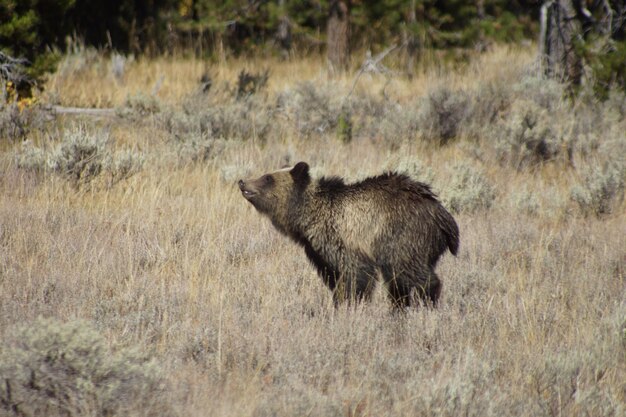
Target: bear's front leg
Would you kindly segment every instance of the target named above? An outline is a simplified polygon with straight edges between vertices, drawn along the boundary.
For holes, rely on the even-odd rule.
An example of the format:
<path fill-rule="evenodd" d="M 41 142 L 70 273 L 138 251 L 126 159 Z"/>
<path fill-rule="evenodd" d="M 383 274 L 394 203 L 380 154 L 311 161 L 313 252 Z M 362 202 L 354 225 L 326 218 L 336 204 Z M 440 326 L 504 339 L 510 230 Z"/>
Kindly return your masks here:
<path fill-rule="evenodd" d="M 350 262 L 350 264 L 340 269 L 339 274 L 339 278 L 336 282 L 336 287 L 333 292 L 333 298 L 336 305 L 344 301 L 352 301 L 359 302 L 363 300 L 369 300 L 373 291 L 377 277 L 376 268 L 373 263 L 366 259 L 362 259 L 357 262 Z"/>

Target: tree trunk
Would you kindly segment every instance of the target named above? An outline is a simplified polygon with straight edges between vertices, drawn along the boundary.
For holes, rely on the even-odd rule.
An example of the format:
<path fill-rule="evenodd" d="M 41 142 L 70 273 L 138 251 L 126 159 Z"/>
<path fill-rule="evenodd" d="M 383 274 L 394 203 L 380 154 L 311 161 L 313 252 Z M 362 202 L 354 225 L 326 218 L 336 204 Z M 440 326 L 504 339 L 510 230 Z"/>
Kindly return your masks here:
<path fill-rule="evenodd" d="M 582 39 L 582 25 L 577 13 L 573 0 L 556 0 L 544 2 L 542 6 L 540 20 L 541 25 L 539 45 L 542 70 L 547 76 L 559 79 L 572 85 L 579 85 L 582 77 L 582 60 L 575 48 L 575 44 Z"/>
<path fill-rule="evenodd" d="M 419 48 L 418 40 L 413 32 L 413 27 L 416 23 L 416 0 L 411 0 L 410 7 L 407 17 L 407 24 L 403 34 L 406 51 L 407 60 L 406 65 L 408 77 L 412 78 L 414 74 L 414 64 Z"/>
<path fill-rule="evenodd" d="M 331 0 L 330 6 L 329 16 L 327 24 L 327 58 L 332 72 L 341 72 L 348 69 L 349 61 L 349 47 L 350 29 L 349 24 L 350 4 L 350 0 Z"/>
<path fill-rule="evenodd" d="M 279 0 L 278 5 L 282 15 L 279 20 L 278 27 L 275 35 L 277 43 L 280 48 L 282 58 L 287 59 L 290 53 L 292 45 L 292 36 L 291 23 L 288 15 L 285 9 L 285 0 Z"/>
<path fill-rule="evenodd" d="M 477 15 L 479 23 L 479 35 L 475 45 L 475 49 L 479 52 L 484 52 L 489 48 L 489 43 L 482 27 L 482 22 L 486 19 L 485 2 L 484 0 L 477 0 Z"/>
<path fill-rule="evenodd" d="M 291 50 L 292 44 L 291 22 L 287 16 L 280 17 L 280 19 L 276 33 L 276 39 L 281 52 L 281 57 L 284 59 L 288 58 Z"/>

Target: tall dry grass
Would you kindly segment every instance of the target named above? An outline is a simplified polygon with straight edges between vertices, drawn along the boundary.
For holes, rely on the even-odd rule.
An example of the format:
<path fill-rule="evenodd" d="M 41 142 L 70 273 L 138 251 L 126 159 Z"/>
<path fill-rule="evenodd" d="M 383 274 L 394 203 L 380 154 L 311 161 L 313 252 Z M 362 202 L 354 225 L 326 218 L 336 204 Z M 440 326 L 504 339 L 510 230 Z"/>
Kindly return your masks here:
<path fill-rule="evenodd" d="M 214 66 L 198 61 L 155 60 L 129 63 L 123 81 L 114 80 L 103 57 L 52 77 L 47 94 L 68 106 L 124 106 L 127 95 L 149 94 L 159 76 L 164 78 L 155 98 L 160 109 L 137 116 L 108 119 L 61 119 L 29 134 L 30 144 L 8 145 L 0 158 L 0 355 L 17 362 L 33 349 L 19 325 L 37 326 L 41 315 L 61 324 L 86 321 L 116 353 L 134 347 L 157 361 L 160 390 L 144 387 L 136 372 L 138 402 L 126 398 L 122 409 L 105 409 L 83 399 L 101 392 L 81 385 L 67 391 L 69 406 L 60 409 L 45 388 L 19 381 L 17 369 L 0 358 L 0 415 L 19 415 L 28 409 L 16 401 L 17 385 L 49 406 L 48 415 L 83 414 L 237 416 L 452 416 L 465 415 L 484 416 L 618 416 L 626 413 L 626 211 L 618 186 L 608 198 L 610 212 L 582 211 L 571 193 L 574 187 L 609 189 L 584 182 L 586 169 L 614 164 L 623 176 L 624 120 L 614 115 L 619 109 L 595 103 L 581 111 L 604 135 L 587 148 L 575 143 L 570 154 L 530 164 L 512 164 L 493 144 L 497 131 L 515 118 L 506 105 L 496 120 L 482 119 L 482 127 L 470 127 L 480 116 L 462 122 L 457 138 L 443 147 L 422 138 L 418 122 L 414 135 L 395 142 L 387 138 L 413 126 L 412 110 L 423 111 L 420 100 L 436 88 L 461 89 L 484 110 L 499 100 L 531 98 L 538 90 L 509 91 L 533 70 L 531 52 L 499 48 L 458 72 L 427 71 L 412 80 L 364 76 L 357 83 L 354 136 L 347 144 L 337 138 L 336 128 L 302 134 L 288 112 L 271 111 L 269 133 L 262 139 L 212 138 L 209 128 L 190 129 L 205 105 L 226 105 L 232 98 L 223 83 L 233 83 L 242 68 L 271 68 L 270 84 L 247 110 L 256 117 L 307 80 L 321 92 L 331 89 L 328 100 L 341 100 L 351 88 L 352 78 L 329 80 L 320 61 L 268 62 L 230 62 Z M 234 183 L 237 178 L 257 174 L 306 159 L 317 173 L 357 178 L 397 168 L 432 182 L 444 201 L 455 201 L 462 242 L 459 257 L 445 256 L 437 268 L 444 284 L 440 307 L 393 312 L 381 287 L 370 304 L 335 308 L 330 295 L 300 249 L 278 234 L 241 196 Z M 76 182 L 49 168 L 27 169 L 17 161 L 34 142 L 49 159 L 67 131 L 75 133 L 78 126 L 96 135 L 107 133 L 110 156 L 125 148 L 142 154 L 145 161 L 139 173 L 113 184 L 101 175 L 89 182 Z M 545 106 L 552 129 L 569 128 L 568 140 L 592 133 L 574 131 L 576 119 L 567 101 L 558 100 Z M 195 102 L 200 76 L 207 71 L 214 77 L 212 98 Z M 185 102 L 189 106 L 180 128 L 168 124 Z M 72 387 L 73 373 L 57 366 L 51 371 Z M 73 354 L 108 361 L 89 349 L 68 349 Z M 384 130 L 369 128 L 368 117 L 378 125 L 392 121 Z M 144 402 L 151 393 L 156 401 L 148 411 Z M 6 388 L 14 385 L 13 403 L 7 400 Z"/>

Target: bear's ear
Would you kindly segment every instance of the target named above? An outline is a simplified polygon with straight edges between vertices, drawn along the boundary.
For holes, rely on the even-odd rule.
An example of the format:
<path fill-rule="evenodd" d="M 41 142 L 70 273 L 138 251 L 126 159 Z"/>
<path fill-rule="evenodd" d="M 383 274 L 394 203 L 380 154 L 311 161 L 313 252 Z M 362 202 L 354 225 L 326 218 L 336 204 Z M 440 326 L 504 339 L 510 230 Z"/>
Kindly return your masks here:
<path fill-rule="evenodd" d="M 290 173 L 295 183 L 303 185 L 307 185 L 310 181 L 309 170 L 309 165 L 304 162 L 299 162 L 291 169 Z"/>

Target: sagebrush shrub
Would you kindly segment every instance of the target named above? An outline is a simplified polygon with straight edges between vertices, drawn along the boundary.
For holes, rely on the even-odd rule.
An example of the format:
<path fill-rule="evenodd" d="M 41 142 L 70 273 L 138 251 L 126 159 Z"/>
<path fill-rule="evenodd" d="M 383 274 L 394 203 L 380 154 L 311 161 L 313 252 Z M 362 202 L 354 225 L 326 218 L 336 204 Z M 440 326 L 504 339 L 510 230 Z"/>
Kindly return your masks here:
<path fill-rule="evenodd" d="M 292 89 L 284 91 L 278 96 L 278 105 L 279 109 L 291 122 L 295 124 L 295 129 L 302 135 L 307 137 L 316 134 L 323 134 L 332 130 L 337 126 L 339 116 L 341 113 L 341 104 L 329 86 L 321 87 L 309 81 L 299 83 Z"/>
<path fill-rule="evenodd" d="M 493 187 L 487 180 L 482 171 L 467 163 L 462 163 L 452 167 L 452 171 L 450 180 L 442 186 L 441 198 L 444 205 L 454 213 L 467 212 L 473 212 L 484 209 L 490 208 L 495 198 L 495 192 Z"/>
<path fill-rule="evenodd" d="M 16 163 L 19 168 L 27 171 L 41 173 L 45 172 L 48 168 L 48 154 L 44 149 L 33 146 L 31 141 L 25 141 L 22 145 L 21 149 L 16 156 Z"/>
<path fill-rule="evenodd" d="M 422 102 L 418 115 L 418 122 L 422 138 L 427 141 L 439 144 L 444 144 L 457 137 L 463 124 L 470 115 L 470 101 L 468 95 L 462 91 L 454 91 L 445 86 L 441 86 L 432 90 Z"/>
<path fill-rule="evenodd" d="M 605 112 L 612 113 L 614 120 L 624 120 L 626 117 L 626 93 L 621 91 L 615 90 L 610 91 L 607 100 L 603 104 Z"/>
<path fill-rule="evenodd" d="M 520 99 L 513 103 L 508 114 L 493 130 L 493 138 L 496 142 L 495 147 L 499 160 L 518 169 L 554 159 L 561 152 L 563 141 L 552 124 L 550 114 L 544 109 L 533 101 Z"/>
<path fill-rule="evenodd" d="M 155 95 L 148 95 L 143 93 L 139 93 L 131 96 L 127 96 L 124 105 L 116 109 L 116 112 L 119 117 L 127 118 L 133 120 L 139 120 L 158 113 L 162 111 L 164 107 Z"/>
<path fill-rule="evenodd" d="M 510 203 L 513 208 L 529 215 L 535 215 L 539 212 L 540 204 L 537 197 L 534 193 L 527 189 L 523 189 L 515 192 L 510 195 Z"/>
<path fill-rule="evenodd" d="M 224 150 L 225 144 L 225 140 L 213 139 L 204 134 L 191 133 L 186 135 L 176 137 L 174 141 L 175 143 L 175 155 L 180 165 L 184 165 L 191 163 L 205 162 L 214 158 Z"/>
<path fill-rule="evenodd" d="M 0 98 L 0 140 L 5 139 L 12 141 L 17 141 L 26 138 L 30 132 L 36 129 L 41 129 L 44 125 L 46 117 L 45 111 L 39 106 L 27 107 L 21 109 L 17 103 L 3 103 Z M 0 88 L 2 88 L 1 83 Z"/>
<path fill-rule="evenodd" d="M 417 158 L 413 157 L 401 157 L 399 158 L 388 158 L 386 165 L 387 170 L 406 174 L 416 180 L 422 182 L 429 184 L 432 184 L 435 178 L 433 170 Z"/>
<path fill-rule="evenodd" d="M 595 166 L 589 168 L 585 173 L 581 183 L 572 187 L 570 193 L 572 200 L 576 202 L 581 212 L 586 215 L 592 214 L 599 216 L 612 213 L 614 208 L 623 200 L 626 174 L 626 167 L 614 163 L 608 164 L 602 168 Z"/>
<path fill-rule="evenodd" d="M 0 344 L 0 377 L 3 387 L 0 391 L 0 410 L 2 414 L 20 416 L 123 415 L 130 412 L 140 415 L 167 415 L 172 413 L 163 397 L 167 388 L 164 376 L 155 361 L 133 349 L 111 349 L 104 338 L 86 322 L 63 322 L 53 319 L 40 319 L 17 328 Z"/>
<path fill-rule="evenodd" d="M 219 139 L 248 139 L 265 140 L 272 126 L 273 108 L 266 105 L 262 99 L 255 96 L 251 96 L 245 100 L 241 100 L 222 107 L 218 107 L 209 111 L 211 137 Z"/>
<path fill-rule="evenodd" d="M 415 140 L 420 131 L 420 121 L 419 117 L 420 104 L 416 99 L 403 105 L 397 104 L 392 104 L 384 106 L 383 114 L 375 115 L 370 122 L 372 126 L 373 136 L 378 137 L 388 143 L 399 144 L 408 141 Z"/>
<path fill-rule="evenodd" d="M 131 150 L 127 149 L 116 153 L 110 160 L 107 168 L 110 173 L 112 182 L 117 182 L 129 178 L 139 172 L 143 167 L 145 160 L 143 155 Z"/>
<path fill-rule="evenodd" d="M 563 106 L 566 92 L 566 86 L 553 79 L 534 76 L 528 76 L 523 78 L 520 82 L 513 85 L 511 89 L 515 99 L 522 99 L 530 101 L 536 104 L 539 108 L 544 109 L 549 111 L 553 111 Z"/>
<path fill-rule="evenodd" d="M 107 145 L 110 139 L 108 133 L 91 133 L 86 131 L 81 128 L 68 130 L 64 133 L 63 140 L 53 153 L 49 156 L 48 163 L 49 167 L 54 171 L 78 183 L 87 183 L 91 181 L 101 173 L 104 167 L 109 161 L 111 155 Z"/>
<path fill-rule="evenodd" d="M 513 99 L 510 87 L 495 83 L 479 85 L 475 90 L 468 92 L 471 109 L 468 116 L 460 131 L 465 134 L 468 139 L 479 140 L 488 133 L 497 122 L 501 116 L 510 106 Z"/>
<path fill-rule="evenodd" d="M 265 140 L 272 128 L 275 122 L 273 118 L 275 110 L 273 106 L 267 104 L 263 98 L 255 95 L 239 100 L 229 97 L 221 99 L 217 96 L 196 96 L 187 99 L 183 104 L 182 109 L 163 112 L 159 119 L 167 131 L 180 141 L 199 135 L 212 139 L 250 139 Z"/>
<path fill-rule="evenodd" d="M 81 127 L 75 127 L 65 131 L 60 143 L 55 146 L 48 146 L 44 148 L 38 147 L 27 141 L 16 156 L 16 161 L 18 168 L 34 172 L 44 173 L 48 172 L 57 174 L 78 185 L 88 184 L 103 173 L 107 173 L 111 184 L 130 177 L 140 171 L 143 167 L 144 159 L 142 154 L 129 150 L 114 152 L 110 149 L 110 135 L 104 131 L 90 132 Z"/>

